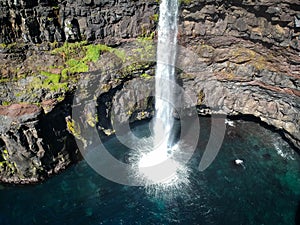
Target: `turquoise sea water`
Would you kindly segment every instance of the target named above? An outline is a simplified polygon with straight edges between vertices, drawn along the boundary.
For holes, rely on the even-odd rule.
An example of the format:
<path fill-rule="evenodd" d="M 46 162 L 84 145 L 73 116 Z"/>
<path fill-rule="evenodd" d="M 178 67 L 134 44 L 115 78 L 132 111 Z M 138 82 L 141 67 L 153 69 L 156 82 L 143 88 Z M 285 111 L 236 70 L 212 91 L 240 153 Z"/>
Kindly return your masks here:
<path fill-rule="evenodd" d="M 235 121 L 235 127 L 228 127 L 227 132 L 222 148 L 217 157 L 210 167 L 203 172 L 197 170 L 198 165 L 209 135 L 209 118 L 201 118 L 201 134 L 197 151 L 188 165 L 190 172 L 188 178 L 189 182 L 176 189 L 169 189 L 164 192 L 155 190 L 155 188 L 133 187 L 116 184 L 103 178 L 91 169 L 84 160 L 58 175 L 41 184 L 29 186 L 0 186 L 0 225 L 45 224 L 70 224 L 75 225 L 92 224 L 148 224 L 227 225 L 293 225 L 299 223 L 300 185 L 300 157 L 278 134 L 264 128 L 253 122 Z M 127 154 L 128 149 L 120 145 L 116 138 L 112 138 L 105 143 L 118 156 L 122 157 L 123 153 Z M 140 135 L 147 131 L 147 124 L 142 124 L 134 128 Z M 244 160 L 244 166 L 236 166 L 233 162 L 236 158 Z"/>

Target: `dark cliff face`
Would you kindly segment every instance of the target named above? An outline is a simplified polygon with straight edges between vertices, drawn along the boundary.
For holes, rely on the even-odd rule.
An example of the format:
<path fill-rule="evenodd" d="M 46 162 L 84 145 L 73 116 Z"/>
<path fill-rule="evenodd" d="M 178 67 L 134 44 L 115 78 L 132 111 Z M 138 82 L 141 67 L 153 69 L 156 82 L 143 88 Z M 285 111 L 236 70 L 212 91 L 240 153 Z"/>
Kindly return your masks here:
<path fill-rule="evenodd" d="M 300 13 L 300 1 L 192 1 L 181 7 L 180 22 L 180 42 L 198 54 L 200 58 L 198 73 L 191 73 L 182 77 L 184 86 L 188 88 L 194 86 L 206 96 L 202 104 L 215 109 L 222 105 L 221 109 L 213 110 L 232 115 L 239 114 L 250 114 L 279 129 L 283 129 L 286 136 L 293 136 L 292 141 L 298 147 L 300 143 L 299 121 L 300 95 L 299 89 L 300 73 L 300 25 L 299 21 Z"/>
<path fill-rule="evenodd" d="M 19 0 L 5 0 L 0 2 L 0 31 L 0 43 L 10 43 L 19 40 L 26 42 L 36 43 L 57 41 L 100 40 L 109 43 L 115 43 L 122 39 L 134 38 L 143 33 L 155 29 L 155 19 L 153 15 L 158 13 L 158 3 L 154 1 L 79 0 L 75 1 L 64 1 L 58 0 L 54 1 L 38 0 L 33 1 Z M 290 47 L 299 50 L 300 8 L 298 0 L 291 0 L 241 1 L 228 1 L 220 0 L 212 1 L 202 0 L 196 1 L 192 0 L 182 4 L 181 11 L 181 36 L 199 36 L 203 37 L 228 35 L 263 43 L 285 47 Z"/>
<path fill-rule="evenodd" d="M 50 68 L 48 72 L 63 76 L 61 65 L 67 64 L 65 54 L 53 55 L 49 50 L 52 43 L 68 41 L 72 42 L 86 40 L 96 43 L 105 43 L 111 46 L 119 46 L 118 51 L 126 51 L 123 57 L 114 60 L 109 54 L 102 54 L 98 61 L 88 63 L 89 69 L 84 75 L 83 83 L 88 91 L 93 85 L 98 84 L 97 112 L 94 103 L 81 109 L 86 114 L 82 126 L 94 126 L 108 135 L 114 132 L 110 120 L 111 114 L 115 115 L 115 120 L 122 122 L 151 117 L 153 113 L 153 101 L 151 97 L 140 102 L 135 102 L 139 93 L 135 88 L 140 81 L 144 92 L 150 92 L 152 85 L 145 81 L 153 79 L 154 71 L 153 63 L 134 66 L 117 72 L 103 73 L 111 64 L 122 64 L 123 60 L 132 57 L 131 53 L 150 54 L 146 47 L 134 47 L 132 52 L 123 44 L 133 41 L 138 37 L 148 37 L 155 33 L 157 23 L 158 3 L 154 1 L 142 1 L 122 0 L 118 1 L 98 0 L 52 1 L 7 0 L 0 2 L 0 43 L 13 43 L 14 48 L 0 47 L 0 67 L 1 77 L 17 76 L 27 74 L 25 78 L 0 82 L 0 102 L 5 103 L 34 102 L 39 104 L 0 106 L 0 141 L 2 157 L 0 155 L 0 180 L 7 182 L 31 182 L 40 180 L 64 168 L 77 159 L 74 136 L 81 141 L 83 146 L 93 139 L 85 140 L 80 133 L 80 128 L 71 118 L 71 99 L 55 101 L 59 98 L 74 94 L 77 83 L 68 84 L 68 88 L 49 91 L 49 82 L 40 72 L 39 67 Z M 196 55 L 190 57 L 180 50 L 178 54 L 178 65 L 182 71 L 177 76 L 184 89 L 195 94 L 199 98 L 185 108 L 197 105 L 200 114 L 252 115 L 281 131 L 296 147 L 300 149 L 300 42 L 300 2 L 291 0 L 258 0 L 254 1 L 194 0 L 183 2 L 180 8 L 178 43 Z M 78 102 L 90 101 L 94 96 L 83 95 L 76 96 Z M 24 87 L 31 91 L 22 92 Z M 97 113 L 98 118 L 90 118 Z M 17 71 L 10 69 L 19 67 Z M 15 110 L 20 113 L 11 114 Z M 100 77 L 93 75 L 102 74 Z"/>
<path fill-rule="evenodd" d="M 105 0 L 71 0 L 65 1 L 57 0 L 53 1 L 43 0 L 35 0 L 31 1 L 23 0 L 5 0 L 0 2 L 0 31 L 0 43 L 10 43 L 19 40 L 31 43 L 39 43 L 47 41 L 53 42 L 86 40 L 92 41 L 96 40 L 100 40 L 106 43 L 116 43 L 122 39 L 131 38 L 135 38 L 143 32 L 147 32 L 153 29 L 154 22 L 151 18 L 157 11 L 157 3 L 149 1 L 127 1 Z"/>
<path fill-rule="evenodd" d="M 68 104 L 60 104 L 50 113 L 46 116 L 40 108 L 34 105 L 24 103 L 22 104 L 14 104 L 7 107 L 0 106 L 1 135 L 0 136 L 1 151 L 0 162 L 0 180 L 9 183 L 31 183 L 40 181 L 51 175 L 56 173 L 65 168 L 72 162 L 78 160 L 77 151 L 77 147 L 74 139 L 66 129 L 66 125 L 65 116 L 69 114 Z"/>
<path fill-rule="evenodd" d="M 300 3 L 298 0 L 284 1 L 276 0 L 272 1 L 264 0 L 258 0 L 254 1 L 250 0 L 236 1 L 223 1 L 219 0 L 215 1 L 203 1 L 191 1 L 191 3 L 182 7 L 181 20 L 182 20 L 181 31 L 183 36 L 201 37 L 205 39 L 214 36 L 230 36 L 237 37 L 254 42 L 261 43 L 270 48 L 272 45 L 284 47 L 288 47 L 300 51 L 299 39 L 300 25 Z"/>

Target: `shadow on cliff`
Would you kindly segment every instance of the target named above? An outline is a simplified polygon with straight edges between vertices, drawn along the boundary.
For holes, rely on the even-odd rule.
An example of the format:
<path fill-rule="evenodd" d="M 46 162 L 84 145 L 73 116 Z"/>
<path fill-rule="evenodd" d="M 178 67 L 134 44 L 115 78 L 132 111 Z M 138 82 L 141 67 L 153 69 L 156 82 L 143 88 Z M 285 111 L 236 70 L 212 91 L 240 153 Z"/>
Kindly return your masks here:
<path fill-rule="evenodd" d="M 277 133 L 281 136 L 284 141 L 286 141 L 293 150 L 300 155 L 300 150 L 287 136 L 284 132 L 283 130 L 278 129 L 275 127 L 264 122 L 259 118 L 253 115 L 247 114 L 243 114 L 245 115 L 238 115 L 228 116 L 226 117 L 232 120 L 240 120 L 253 122 L 257 123 L 261 126 L 275 133 Z"/>

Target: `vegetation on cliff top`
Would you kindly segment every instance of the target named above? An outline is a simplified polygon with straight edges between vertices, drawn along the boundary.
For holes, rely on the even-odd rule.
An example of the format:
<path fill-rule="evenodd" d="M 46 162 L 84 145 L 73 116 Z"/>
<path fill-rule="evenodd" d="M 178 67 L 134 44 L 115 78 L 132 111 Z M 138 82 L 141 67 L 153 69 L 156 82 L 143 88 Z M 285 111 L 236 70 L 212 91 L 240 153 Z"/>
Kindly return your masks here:
<path fill-rule="evenodd" d="M 130 48 L 115 48 L 102 44 L 90 44 L 86 41 L 72 43 L 66 42 L 62 44 L 56 42 L 41 45 L 37 48 L 46 49 L 38 53 L 34 51 L 18 66 L 10 64 L 6 75 L 2 73 L 6 71 L 0 68 L 2 75 L 0 82 L 10 82 L 14 85 L 19 86 L 22 82 L 22 88 L 15 88 L 14 97 L 9 99 L 0 99 L 1 105 L 8 105 L 13 102 L 25 102 L 39 104 L 45 99 L 53 98 L 59 101 L 63 100 L 66 93 L 76 88 L 76 84 L 81 74 L 93 70 L 111 68 L 119 63 L 118 75 L 114 80 L 119 81 L 129 76 L 140 76 L 146 79 L 150 78 L 149 72 L 145 72 L 155 57 L 155 49 L 153 44 L 153 40 L 155 36 L 155 32 L 148 33 L 144 32 Z M 98 61 L 102 55 L 107 59 Z M 158 15 L 154 15 L 154 19 L 157 19 Z M 17 45 L 12 45 L 13 48 Z M 7 48 L 6 44 L 4 47 Z"/>
<path fill-rule="evenodd" d="M 98 61 L 102 52 L 110 52 L 115 54 L 124 61 L 125 53 L 119 50 L 119 51 L 113 48 L 106 45 L 100 44 L 89 44 L 85 41 L 80 42 L 72 43 L 65 42 L 63 46 L 57 48 L 52 51 L 52 54 L 60 54 L 64 61 L 64 64 L 61 73 L 63 79 L 68 79 L 69 76 L 80 73 L 87 72 L 89 69 L 89 63 Z"/>

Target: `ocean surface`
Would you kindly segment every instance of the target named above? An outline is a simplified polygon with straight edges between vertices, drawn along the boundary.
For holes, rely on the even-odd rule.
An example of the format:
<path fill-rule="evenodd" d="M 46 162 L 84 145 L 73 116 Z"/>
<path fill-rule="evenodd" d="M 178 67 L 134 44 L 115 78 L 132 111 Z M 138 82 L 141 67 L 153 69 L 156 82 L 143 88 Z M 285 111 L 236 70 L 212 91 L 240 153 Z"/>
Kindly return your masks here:
<path fill-rule="evenodd" d="M 141 187 L 127 186 L 114 183 L 100 176 L 83 160 L 62 173 L 53 177 L 41 184 L 26 186 L 0 185 L 0 225 L 46 224 L 57 225 L 65 224 L 69 225 L 130 224 L 154 225 L 163 224 L 210 225 L 299 225 L 300 203 L 300 155 L 286 143 L 279 134 L 263 127 L 254 122 L 238 120 L 234 121 L 232 126 L 227 126 L 226 135 L 221 150 L 209 168 L 202 172 L 197 169 L 209 136 L 210 118 L 200 118 L 201 133 L 197 150 L 187 166 L 189 170 L 186 182 L 164 189 L 157 186 Z M 130 150 L 120 144 L 115 137 L 108 139 L 105 144 L 118 159 L 124 157 Z M 139 136 L 148 135 L 149 131 L 147 123 L 140 123 L 132 128 Z M 237 159 L 243 160 L 243 165 L 237 165 L 233 163 Z"/>

